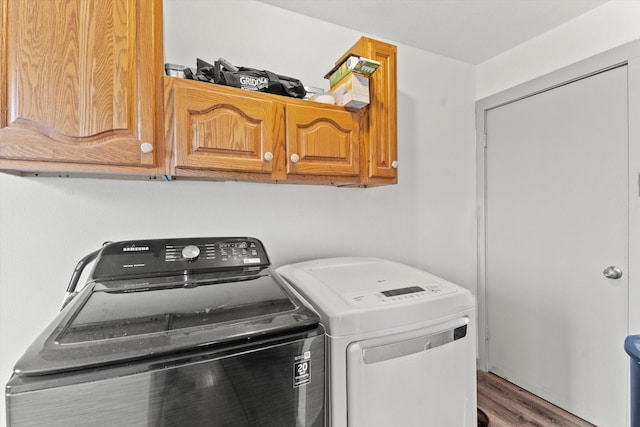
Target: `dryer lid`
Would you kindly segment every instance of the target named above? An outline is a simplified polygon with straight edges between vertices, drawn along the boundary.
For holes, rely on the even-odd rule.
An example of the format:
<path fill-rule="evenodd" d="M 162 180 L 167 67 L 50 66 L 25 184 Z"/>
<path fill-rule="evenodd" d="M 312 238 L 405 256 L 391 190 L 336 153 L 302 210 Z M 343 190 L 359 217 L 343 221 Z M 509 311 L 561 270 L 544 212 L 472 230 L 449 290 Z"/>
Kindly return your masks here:
<path fill-rule="evenodd" d="M 320 314 L 328 334 L 332 336 L 344 336 L 411 326 L 433 321 L 449 315 L 473 309 L 475 305 L 474 297 L 468 290 L 429 273 L 407 265 L 386 260 L 366 257 L 344 257 L 313 260 L 278 267 L 277 272 L 289 282 Z"/>

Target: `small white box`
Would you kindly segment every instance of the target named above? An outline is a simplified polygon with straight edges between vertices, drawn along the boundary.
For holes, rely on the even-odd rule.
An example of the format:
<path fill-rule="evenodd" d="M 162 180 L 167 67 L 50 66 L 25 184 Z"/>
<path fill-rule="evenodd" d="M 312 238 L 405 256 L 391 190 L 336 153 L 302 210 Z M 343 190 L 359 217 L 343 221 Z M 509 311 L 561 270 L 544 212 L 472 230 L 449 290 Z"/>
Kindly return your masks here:
<path fill-rule="evenodd" d="M 349 108 L 360 109 L 369 104 L 370 100 L 369 95 L 369 81 L 368 77 L 352 72 L 346 76 L 340 82 L 330 89 L 330 92 L 334 94 L 336 99 L 336 104 L 342 106 Z"/>

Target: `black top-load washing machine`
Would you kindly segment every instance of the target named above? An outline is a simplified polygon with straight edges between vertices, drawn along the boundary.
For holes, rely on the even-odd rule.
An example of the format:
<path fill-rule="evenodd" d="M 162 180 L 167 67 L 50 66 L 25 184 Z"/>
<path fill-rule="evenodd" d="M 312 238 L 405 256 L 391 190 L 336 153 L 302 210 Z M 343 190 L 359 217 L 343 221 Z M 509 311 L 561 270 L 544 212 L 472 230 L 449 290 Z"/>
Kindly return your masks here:
<path fill-rule="evenodd" d="M 69 286 L 68 298 L 61 312 L 18 361 L 6 388 L 7 421 L 9 426 L 222 426 L 325 426 L 325 337 L 317 315 L 295 296 L 272 269 L 264 247 L 257 239 L 245 237 L 129 241 L 109 243 L 80 262 Z M 76 284 L 85 266 L 90 264 L 94 266 L 83 288 L 76 293 Z"/>

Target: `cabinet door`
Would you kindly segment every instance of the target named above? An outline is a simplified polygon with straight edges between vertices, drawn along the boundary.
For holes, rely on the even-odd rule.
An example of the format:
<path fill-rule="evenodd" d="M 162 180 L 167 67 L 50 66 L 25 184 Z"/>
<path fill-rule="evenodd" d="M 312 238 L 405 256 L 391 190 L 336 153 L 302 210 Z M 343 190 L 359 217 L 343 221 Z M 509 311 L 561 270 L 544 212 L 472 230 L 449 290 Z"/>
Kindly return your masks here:
<path fill-rule="evenodd" d="M 0 50 L 0 165 L 5 169 L 32 169 L 149 172 L 161 159 L 162 146 L 159 142 L 161 127 L 162 31 L 162 0 L 2 0 Z"/>
<path fill-rule="evenodd" d="M 370 79 L 370 104 L 368 108 L 368 122 L 366 126 L 368 130 L 368 143 L 363 144 L 363 155 L 367 160 L 367 164 L 363 166 L 363 178 L 367 184 L 391 184 L 397 182 L 398 155 L 397 150 L 397 84 L 396 80 L 397 70 L 397 50 L 396 46 L 368 38 L 363 36 L 341 59 L 353 54 L 364 56 L 380 62 L 380 66 Z"/>
<path fill-rule="evenodd" d="M 392 178 L 397 179 L 397 104 L 396 71 L 396 46 L 371 41 L 369 56 L 381 63 L 381 69 L 371 76 L 371 92 L 373 98 L 369 112 L 370 145 L 368 154 L 369 160 L 368 178 Z"/>
<path fill-rule="evenodd" d="M 342 177 L 359 177 L 359 128 L 357 114 L 343 110 L 309 106 L 287 105 L 286 114 L 287 174 L 292 175 L 319 175 L 326 176 L 329 180 Z"/>
<path fill-rule="evenodd" d="M 190 169 L 205 171 L 227 171 L 269 174 L 273 169 L 274 160 L 273 143 L 276 133 L 276 119 L 277 107 L 275 102 L 263 98 L 251 97 L 252 93 L 244 94 L 238 89 L 218 88 L 211 84 L 184 82 L 177 79 L 170 79 L 173 83 L 173 93 L 169 92 L 168 113 L 173 114 L 175 118 L 170 120 L 174 139 L 174 165 L 177 175 L 190 175 Z"/>

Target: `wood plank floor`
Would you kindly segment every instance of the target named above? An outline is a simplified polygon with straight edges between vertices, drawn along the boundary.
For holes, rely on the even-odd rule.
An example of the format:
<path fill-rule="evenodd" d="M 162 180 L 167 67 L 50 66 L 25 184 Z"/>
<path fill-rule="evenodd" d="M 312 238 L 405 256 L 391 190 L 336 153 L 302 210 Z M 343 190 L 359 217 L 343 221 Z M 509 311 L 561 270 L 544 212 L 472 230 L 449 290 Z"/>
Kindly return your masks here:
<path fill-rule="evenodd" d="M 594 427 L 593 425 L 561 409 L 509 382 L 491 373 L 478 370 L 478 407 L 484 411 L 489 417 L 491 427 L 539 426 Z"/>

